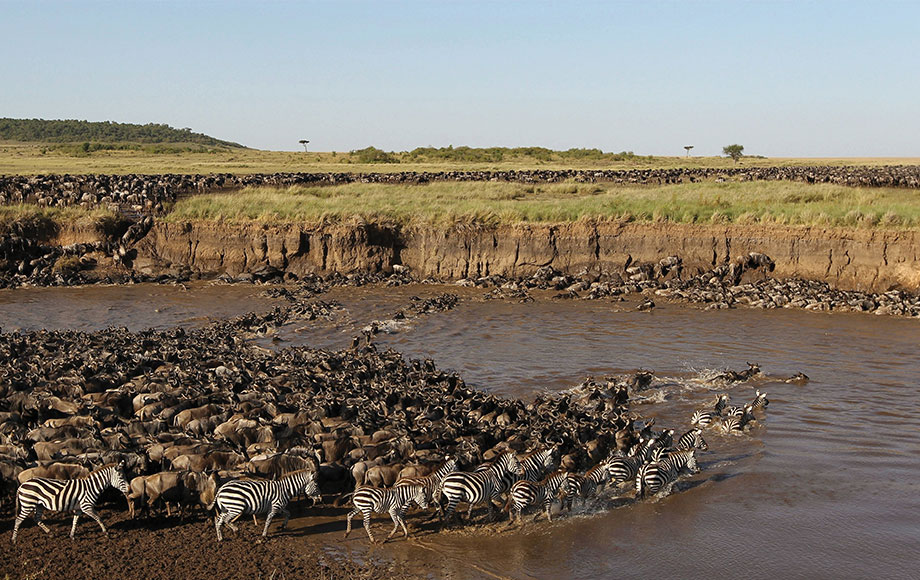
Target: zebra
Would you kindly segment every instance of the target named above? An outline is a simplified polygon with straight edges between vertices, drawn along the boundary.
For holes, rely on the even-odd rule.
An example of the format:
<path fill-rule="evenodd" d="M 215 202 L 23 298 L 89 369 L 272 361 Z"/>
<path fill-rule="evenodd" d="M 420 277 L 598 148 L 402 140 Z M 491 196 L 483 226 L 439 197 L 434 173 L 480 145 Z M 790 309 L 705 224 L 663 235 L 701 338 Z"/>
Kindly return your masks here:
<path fill-rule="evenodd" d="M 539 481 L 546 472 L 552 470 L 554 466 L 553 455 L 556 448 L 551 448 L 533 452 L 520 461 L 523 473 L 519 478 L 532 481 Z"/>
<path fill-rule="evenodd" d="M 766 396 L 766 393 L 762 393 L 757 389 L 755 398 L 751 404 L 752 410 L 764 408 L 769 405 L 769 401 Z"/>
<path fill-rule="evenodd" d="M 502 479 L 502 493 L 508 492 L 513 484 L 517 481 L 521 480 L 540 481 L 545 473 L 553 469 L 554 465 L 553 456 L 555 448 L 551 448 L 532 452 L 519 460 L 520 468 L 518 472 L 510 473 L 506 474 Z M 481 472 L 487 470 L 493 464 L 487 463 L 476 468 L 474 472 Z"/>
<path fill-rule="evenodd" d="M 123 473 L 123 463 L 106 465 L 79 479 L 63 480 L 40 478 L 31 479 L 22 484 L 17 491 L 16 502 L 16 518 L 13 531 L 12 542 L 16 543 L 19 527 L 30 514 L 45 533 L 50 533 L 50 529 L 40 520 L 44 509 L 55 511 L 73 511 L 74 515 L 69 537 L 73 540 L 79 516 L 84 513 L 97 522 L 105 535 L 109 534 L 94 506 L 104 491 L 110 487 L 116 488 L 127 497 L 129 492 L 129 485 Z"/>
<path fill-rule="evenodd" d="M 442 494 L 448 501 L 443 520 L 444 525 L 450 519 L 459 502 L 464 501 L 469 503 L 467 519 L 470 519 L 474 505 L 484 501 L 490 502 L 490 507 L 494 509 L 490 501 L 499 498 L 502 493 L 511 488 L 504 483 L 521 474 L 521 465 L 515 456 L 513 452 L 505 452 L 484 470 L 471 473 L 463 472 L 457 472 L 447 475 L 441 485 Z"/>
<path fill-rule="evenodd" d="M 304 494 L 317 502 L 322 500 L 315 471 L 304 469 L 285 474 L 278 481 L 241 479 L 229 481 L 219 488 L 209 509 L 216 506 L 215 525 L 218 541 L 222 541 L 221 526 L 225 524 L 235 532 L 239 531 L 234 521 L 242 515 L 268 513 L 262 533 L 263 538 L 267 537 L 269 526 L 274 516 L 280 512 L 285 517 L 280 529 L 285 529 L 290 516 L 287 506 L 293 496 Z"/>
<path fill-rule="evenodd" d="M 672 429 L 666 429 L 659 433 L 655 438 L 659 447 L 667 448 L 671 447 L 673 442 L 673 438 L 675 431 Z"/>
<path fill-rule="evenodd" d="M 551 513 L 552 503 L 561 492 L 565 492 L 571 479 L 571 474 L 564 471 L 556 471 L 538 483 L 527 479 L 519 480 L 513 484 L 504 511 L 512 512 L 509 525 L 513 524 L 516 512 L 519 525 L 523 523 L 522 512 L 524 508 L 542 502 L 548 520 L 552 522 Z M 538 511 L 533 521 L 538 519 L 540 515 Z"/>
<path fill-rule="evenodd" d="M 722 416 L 727 404 L 730 400 L 729 396 L 725 394 L 721 394 L 716 399 L 716 401 L 712 409 L 700 409 L 695 411 L 691 419 L 691 424 L 704 428 L 713 424 L 716 418 L 720 418 Z"/>
<path fill-rule="evenodd" d="M 616 486 L 628 481 L 634 480 L 641 466 L 647 462 L 652 452 L 658 449 L 664 449 L 659 443 L 657 439 L 653 437 L 633 447 L 630 451 L 630 455 L 624 456 L 620 455 L 616 455 L 606 462 L 609 478 L 613 481 Z"/>
<path fill-rule="evenodd" d="M 698 449 L 704 451 L 708 450 L 708 446 L 702 436 L 702 429 L 691 429 L 682 435 L 677 441 L 676 448 L 679 450 Z"/>
<path fill-rule="evenodd" d="M 435 472 L 423 477 L 413 477 L 401 479 L 395 482 L 394 487 L 417 485 L 422 485 L 425 489 L 427 503 L 437 506 L 440 511 L 439 491 L 444 478 L 449 474 L 457 471 L 457 462 L 455 458 L 449 457 Z"/>
<path fill-rule="evenodd" d="M 344 537 L 347 538 L 350 533 L 352 525 L 352 518 L 361 512 L 365 528 L 371 543 L 376 543 L 370 528 L 370 519 L 372 514 L 388 512 L 395 525 L 391 532 L 384 541 L 388 540 L 397 532 L 399 525 L 403 529 L 405 538 L 409 536 L 404 518 L 410 504 L 414 502 L 422 509 L 428 508 L 427 496 L 429 492 L 425 485 L 417 484 L 409 485 L 399 485 L 389 489 L 369 486 L 360 486 L 353 494 L 352 501 L 355 507 L 347 516 L 346 531 Z"/>
<path fill-rule="evenodd" d="M 753 408 L 753 404 L 749 404 L 740 407 L 738 406 L 733 406 L 726 408 L 725 412 L 724 417 L 735 417 L 742 418 L 747 417 L 748 421 L 752 415 Z"/>
<path fill-rule="evenodd" d="M 646 495 L 653 495 L 665 488 L 670 488 L 684 469 L 693 472 L 698 470 L 694 449 L 670 452 L 659 460 L 644 464 L 636 475 L 636 497 L 642 497 Z"/>
<path fill-rule="evenodd" d="M 600 463 L 588 470 L 584 475 L 570 474 L 566 484 L 564 505 L 567 509 L 571 509 L 573 502 L 576 497 L 580 498 L 582 506 L 584 506 L 588 497 L 594 496 L 598 489 L 603 489 L 610 478 L 609 464 L 609 460 Z"/>
<path fill-rule="evenodd" d="M 755 420 L 753 413 L 753 406 L 750 404 L 742 408 L 737 412 L 733 412 L 725 417 L 722 421 L 721 428 L 723 432 L 732 433 L 742 432 L 750 422 Z"/>

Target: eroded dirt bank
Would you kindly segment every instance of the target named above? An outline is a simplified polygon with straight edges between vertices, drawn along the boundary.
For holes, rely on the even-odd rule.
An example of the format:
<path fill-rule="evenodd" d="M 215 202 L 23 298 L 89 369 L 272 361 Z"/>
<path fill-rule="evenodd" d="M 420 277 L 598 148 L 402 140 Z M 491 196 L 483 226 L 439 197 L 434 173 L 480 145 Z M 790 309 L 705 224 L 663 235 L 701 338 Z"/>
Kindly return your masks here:
<path fill-rule="evenodd" d="M 300 276 L 310 273 L 389 272 L 395 264 L 409 267 L 416 276 L 450 280 L 495 275 L 514 277 L 529 276 L 545 265 L 571 275 L 581 271 L 622 272 L 627 263 L 655 263 L 668 256 L 680 256 L 686 273 L 696 275 L 754 251 L 769 255 L 777 264 L 772 277 L 823 281 L 839 289 L 881 292 L 896 288 L 912 290 L 920 289 L 920 233 L 906 231 L 804 227 L 617 223 L 498 226 L 494 228 L 472 227 L 446 227 L 402 228 L 392 225 L 282 225 L 209 223 L 158 223 L 137 246 L 138 257 L 133 266 L 142 271 L 153 272 L 171 265 L 182 265 L 204 274 L 255 272 L 268 266 Z"/>

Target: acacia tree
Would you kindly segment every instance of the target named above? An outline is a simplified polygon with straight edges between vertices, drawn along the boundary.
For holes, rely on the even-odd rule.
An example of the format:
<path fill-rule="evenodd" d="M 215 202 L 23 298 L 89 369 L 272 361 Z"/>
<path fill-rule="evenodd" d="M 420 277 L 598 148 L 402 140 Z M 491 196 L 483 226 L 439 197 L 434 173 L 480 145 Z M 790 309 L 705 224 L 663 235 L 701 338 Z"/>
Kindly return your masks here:
<path fill-rule="evenodd" d="M 687 152 L 687 157 L 690 157 L 690 150 L 694 148 L 693 144 L 689 146 L 685 146 L 683 147 Z"/>
<path fill-rule="evenodd" d="M 737 144 L 734 144 L 723 147 L 723 154 L 731 157 L 736 164 L 743 155 L 744 146 Z"/>
<path fill-rule="evenodd" d="M 309 140 L 308 140 L 303 139 L 298 142 L 302 145 L 303 145 L 305 152 L 307 152 L 307 145 L 309 142 Z"/>

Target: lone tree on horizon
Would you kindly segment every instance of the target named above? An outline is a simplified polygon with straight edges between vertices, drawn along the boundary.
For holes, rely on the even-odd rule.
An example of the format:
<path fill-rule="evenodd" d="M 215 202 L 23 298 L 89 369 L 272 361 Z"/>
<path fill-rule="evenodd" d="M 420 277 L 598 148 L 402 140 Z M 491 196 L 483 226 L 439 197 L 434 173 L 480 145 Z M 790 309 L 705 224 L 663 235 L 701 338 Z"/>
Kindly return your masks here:
<path fill-rule="evenodd" d="M 693 144 L 689 146 L 685 146 L 683 147 L 687 152 L 687 157 L 690 157 L 690 150 L 694 148 Z"/>
<path fill-rule="evenodd" d="M 309 142 L 309 140 L 302 139 L 298 142 L 302 145 L 303 145 L 305 152 L 307 152 L 307 145 Z"/>
<path fill-rule="evenodd" d="M 734 144 L 723 147 L 723 154 L 728 156 L 732 158 L 736 164 L 743 155 L 744 146 L 737 144 Z"/>

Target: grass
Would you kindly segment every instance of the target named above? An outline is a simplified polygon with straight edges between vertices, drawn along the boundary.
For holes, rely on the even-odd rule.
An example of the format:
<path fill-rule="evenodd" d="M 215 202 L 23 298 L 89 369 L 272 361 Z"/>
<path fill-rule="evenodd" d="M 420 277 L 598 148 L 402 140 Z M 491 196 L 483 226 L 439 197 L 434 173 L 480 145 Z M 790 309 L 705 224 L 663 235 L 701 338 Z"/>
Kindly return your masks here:
<path fill-rule="evenodd" d="M 649 222 L 771 224 L 859 227 L 913 228 L 920 225 L 920 195 L 914 190 L 889 188 L 856 188 L 825 184 L 812 185 L 793 182 L 702 182 L 660 186 L 628 186 L 608 184 L 578 184 L 572 183 L 533 185 L 487 182 L 435 182 L 425 185 L 351 184 L 330 187 L 254 188 L 235 193 L 196 196 L 179 201 L 167 217 L 167 221 L 258 221 L 266 223 L 344 221 L 392 222 L 404 225 L 423 224 L 474 224 L 492 226 L 501 224 L 572 222 L 582 220 L 620 220 Z"/>
<path fill-rule="evenodd" d="M 578 158 L 544 155 L 503 157 L 501 161 L 464 160 L 441 160 L 434 156 L 413 156 L 409 154 L 397 154 L 400 163 L 361 163 L 362 154 L 323 152 L 318 153 L 223 149 L 210 152 L 172 151 L 167 146 L 158 151 L 125 149 L 87 151 L 47 144 L 7 144 L 0 144 L 0 174 L 43 174 L 56 173 L 85 174 L 96 173 L 115 174 L 138 173 L 233 173 L 238 174 L 284 172 L 391 172 L 414 171 L 558 169 L 633 169 L 699 167 L 732 167 L 736 164 L 724 157 L 672 157 L 628 156 L 618 160 L 616 155 L 599 158 Z M 920 159 L 897 158 L 839 159 L 811 159 L 759 158 L 747 157 L 739 164 L 747 166 L 816 165 L 883 165 L 920 163 Z"/>
<path fill-rule="evenodd" d="M 37 234 L 51 235 L 58 230 L 60 224 L 67 223 L 104 232 L 114 231 L 118 227 L 119 218 L 109 210 L 99 208 L 90 210 L 77 207 L 55 208 L 48 208 L 25 204 L 20 205 L 0 206 L 0 234 L 5 234 L 15 229 L 25 233 L 29 232 Z"/>

